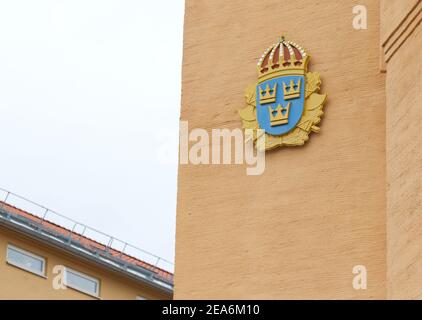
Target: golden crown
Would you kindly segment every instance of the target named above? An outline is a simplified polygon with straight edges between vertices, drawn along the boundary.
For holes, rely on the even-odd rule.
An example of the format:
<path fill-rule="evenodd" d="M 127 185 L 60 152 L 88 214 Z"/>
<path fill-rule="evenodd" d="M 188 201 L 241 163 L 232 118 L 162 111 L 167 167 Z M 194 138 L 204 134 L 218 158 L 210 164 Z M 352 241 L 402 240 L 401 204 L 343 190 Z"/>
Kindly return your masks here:
<path fill-rule="evenodd" d="M 258 62 L 257 68 L 259 83 L 280 75 L 304 75 L 307 70 L 307 65 L 309 60 L 309 56 L 302 47 L 295 43 L 284 39 L 282 36 L 279 41 L 270 46 L 262 55 Z"/>
<path fill-rule="evenodd" d="M 294 99 L 300 97 L 301 81 L 301 79 L 300 78 L 296 84 L 293 79 L 292 79 L 288 85 L 287 86 L 285 82 L 283 82 L 283 86 L 284 100 Z"/>
<path fill-rule="evenodd" d="M 276 126 L 284 124 L 287 124 L 288 122 L 290 107 L 291 102 L 289 102 L 286 107 L 284 107 L 280 104 L 274 109 L 270 106 L 268 106 L 270 118 L 270 125 L 272 126 Z"/>
<path fill-rule="evenodd" d="M 265 88 L 264 90 L 261 86 L 259 91 L 260 93 L 260 102 L 261 106 L 263 104 L 271 103 L 276 101 L 277 83 L 275 83 L 272 89 L 268 83 L 266 87 Z"/>

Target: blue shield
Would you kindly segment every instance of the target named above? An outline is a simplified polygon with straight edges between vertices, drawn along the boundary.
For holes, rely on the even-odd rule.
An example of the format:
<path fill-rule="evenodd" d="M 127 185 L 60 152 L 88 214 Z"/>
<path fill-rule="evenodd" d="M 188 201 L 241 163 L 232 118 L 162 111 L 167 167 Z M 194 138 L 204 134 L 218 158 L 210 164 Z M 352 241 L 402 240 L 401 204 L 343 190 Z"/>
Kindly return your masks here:
<path fill-rule="evenodd" d="M 282 76 L 265 81 L 257 85 L 256 90 L 256 106 L 257 118 L 260 129 L 264 129 L 267 134 L 278 136 L 285 134 L 292 130 L 297 125 L 303 114 L 304 108 L 305 77 L 300 75 L 291 75 L 287 76 Z"/>

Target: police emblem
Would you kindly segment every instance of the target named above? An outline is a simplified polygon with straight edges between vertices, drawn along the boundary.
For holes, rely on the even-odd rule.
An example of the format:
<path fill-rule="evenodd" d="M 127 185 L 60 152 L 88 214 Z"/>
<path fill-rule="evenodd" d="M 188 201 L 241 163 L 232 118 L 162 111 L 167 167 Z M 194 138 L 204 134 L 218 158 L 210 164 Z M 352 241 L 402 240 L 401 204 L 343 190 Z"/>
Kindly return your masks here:
<path fill-rule="evenodd" d="M 265 134 L 265 146 L 256 145 L 258 148 L 268 150 L 283 146 L 296 146 L 303 145 L 309 138 L 309 133 L 321 131 L 318 125 L 323 114 L 323 105 L 327 98 L 327 94 L 319 94 L 321 82 L 318 72 L 308 72 L 308 64 L 310 57 L 301 46 L 282 37 L 279 41 L 268 48 L 261 57 L 257 65 L 258 77 L 258 83 L 248 87 L 246 91 L 246 107 L 239 111 L 244 129 L 253 129 L 253 136 L 247 137 L 256 141 L 259 134 Z"/>

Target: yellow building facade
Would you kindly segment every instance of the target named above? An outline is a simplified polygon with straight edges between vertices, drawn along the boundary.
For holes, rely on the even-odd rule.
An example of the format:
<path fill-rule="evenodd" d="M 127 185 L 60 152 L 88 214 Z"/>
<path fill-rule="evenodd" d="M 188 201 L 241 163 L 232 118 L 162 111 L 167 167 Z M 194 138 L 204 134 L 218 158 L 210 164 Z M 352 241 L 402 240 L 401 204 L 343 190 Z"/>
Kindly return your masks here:
<path fill-rule="evenodd" d="M 244 88 L 256 81 L 256 65 L 265 49 L 282 35 L 306 48 L 311 57 L 309 68 L 322 74 L 322 92 L 329 94 L 319 133 L 311 133 L 310 139 L 304 146 L 283 148 L 267 152 L 265 171 L 261 176 L 247 176 L 244 165 L 208 165 L 180 164 L 179 169 L 176 247 L 175 299 L 208 298 L 296 299 L 300 298 L 355 299 L 422 298 L 421 247 L 420 224 L 422 139 L 418 133 L 421 118 L 422 66 L 419 52 L 422 48 L 421 23 L 422 2 L 418 0 L 276 1 L 215 1 L 187 0 L 185 18 L 181 120 L 189 122 L 189 128 L 202 128 L 210 132 L 213 128 L 234 129 L 243 127 L 238 112 L 244 105 Z M 365 270 L 365 286 L 358 288 L 354 285 L 357 270 Z"/>
<path fill-rule="evenodd" d="M 0 299 L 59 299 L 69 300 L 73 299 L 104 300 L 114 299 L 141 300 L 172 299 L 172 274 L 140 260 L 106 246 L 80 234 L 67 229 L 19 209 L 5 202 L 0 202 Z"/>

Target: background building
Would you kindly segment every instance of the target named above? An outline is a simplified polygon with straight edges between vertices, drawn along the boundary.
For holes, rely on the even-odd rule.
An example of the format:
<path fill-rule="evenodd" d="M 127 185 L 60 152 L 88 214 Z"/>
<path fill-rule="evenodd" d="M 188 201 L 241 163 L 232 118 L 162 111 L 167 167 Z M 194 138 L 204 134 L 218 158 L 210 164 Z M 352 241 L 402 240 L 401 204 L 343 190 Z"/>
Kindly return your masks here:
<path fill-rule="evenodd" d="M 262 52 L 282 34 L 305 48 L 311 56 L 310 70 L 321 73 L 323 84 L 322 90 L 328 97 L 320 133 L 314 134 L 304 147 L 280 149 L 267 153 L 265 173 L 260 176 L 245 176 L 245 166 L 180 165 L 177 220 L 175 298 L 379 298 L 422 298 L 421 180 L 422 139 L 419 133 L 422 119 L 422 63 L 418 53 L 422 50 L 421 19 L 422 2 L 418 0 L 364 0 L 358 1 L 312 0 L 282 1 L 272 0 L 206 1 L 186 0 L 181 120 L 189 120 L 189 128 L 241 128 L 238 110 L 244 106 L 244 89 L 257 81 L 255 67 Z M 367 268 L 367 289 L 355 290 L 352 285 L 353 269 L 358 264 Z M 367 14 L 367 28 L 357 29 L 352 26 L 358 4 Z"/>
<path fill-rule="evenodd" d="M 21 203 L 34 206 L 35 204 L 4 190 L 5 198 L 0 204 L 0 299 L 159 299 L 171 299 L 173 288 L 173 274 L 158 267 L 160 258 L 124 243 L 120 250 L 117 249 L 120 241 L 82 224 L 78 223 L 47 209 L 35 205 L 36 208 L 45 210 L 43 215 L 35 215 L 11 205 L 13 198 Z M 52 216 L 56 222 L 60 217 L 63 224 L 71 223 L 73 228 L 66 228 L 51 221 Z M 142 253 L 146 260 L 134 257 L 135 248 L 138 255 Z M 104 239 L 104 243 L 94 240 L 100 236 Z M 147 259 L 155 262 L 150 264 Z"/>

